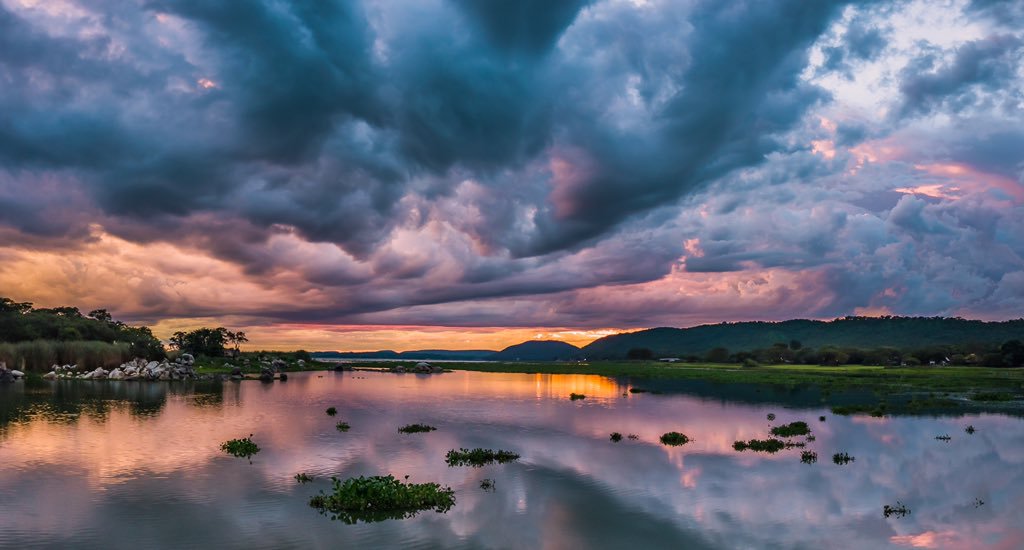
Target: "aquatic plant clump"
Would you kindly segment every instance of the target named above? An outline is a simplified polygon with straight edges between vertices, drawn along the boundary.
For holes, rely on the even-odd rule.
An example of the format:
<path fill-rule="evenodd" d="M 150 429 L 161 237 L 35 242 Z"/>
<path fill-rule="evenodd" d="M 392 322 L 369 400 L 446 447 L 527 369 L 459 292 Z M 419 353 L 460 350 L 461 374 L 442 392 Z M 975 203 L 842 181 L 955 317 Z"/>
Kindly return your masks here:
<path fill-rule="evenodd" d="M 940 435 L 935 437 L 935 439 L 940 441 L 949 442 L 951 439 L 951 435 L 950 437 L 947 433 L 946 435 Z"/>
<path fill-rule="evenodd" d="M 855 457 L 852 456 L 845 452 L 840 453 L 833 454 L 833 462 L 838 465 L 845 465 L 851 462 L 855 461 Z"/>
<path fill-rule="evenodd" d="M 332 477 L 332 489 L 330 493 L 321 492 L 310 500 L 309 505 L 324 514 L 348 524 L 356 524 L 359 520 L 367 523 L 391 519 L 403 519 L 412 517 L 422 511 L 431 510 L 441 513 L 447 512 L 455 503 L 454 491 L 449 487 L 443 487 L 436 483 L 404 483 L 390 475 L 350 478 L 343 482 L 336 477 Z"/>
<path fill-rule="evenodd" d="M 748 441 L 736 441 L 733 445 L 734 450 L 739 451 L 751 450 L 757 452 L 775 453 L 789 446 L 795 446 L 795 444 L 788 445 L 779 439 L 770 438 L 764 440 L 752 439 Z"/>
<path fill-rule="evenodd" d="M 677 446 L 684 445 L 692 440 L 684 434 L 677 432 L 669 432 L 662 435 L 660 438 L 661 443 L 665 445 Z"/>
<path fill-rule="evenodd" d="M 398 429 L 398 432 L 407 434 L 418 433 L 425 433 L 434 431 L 438 428 L 424 424 L 409 424 Z"/>
<path fill-rule="evenodd" d="M 570 394 L 570 400 L 574 401 L 579 400 L 586 399 L 586 394 L 570 393 Z"/>
<path fill-rule="evenodd" d="M 817 453 L 814 451 L 801 451 L 801 463 L 808 464 L 813 464 L 817 462 Z"/>
<path fill-rule="evenodd" d="M 630 434 L 626 437 L 630 440 L 638 440 L 640 439 L 639 435 L 635 434 Z"/>
<path fill-rule="evenodd" d="M 298 473 L 294 477 L 298 483 L 307 483 L 312 481 L 313 477 L 305 473 Z"/>
<path fill-rule="evenodd" d="M 495 462 L 502 464 L 520 459 L 520 455 L 509 451 L 478 448 L 472 449 L 461 448 L 458 450 L 451 449 L 446 455 L 445 462 L 449 467 L 464 466 L 480 467 Z"/>
<path fill-rule="evenodd" d="M 622 434 L 618 432 L 614 432 L 610 434 L 610 440 L 614 442 L 620 442 L 623 438 Z"/>
<path fill-rule="evenodd" d="M 480 487 L 485 491 L 494 492 L 496 488 L 495 481 L 489 478 L 484 478 L 486 479 L 481 480 Z"/>
<path fill-rule="evenodd" d="M 899 501 L 897 501 L 895 505 L 884 505 L 883 510 L 883 515 L 886 519 L 894 515 L 898 517 L 904 517 L 912 512 L 912 511 Z"/>
<path fill-rule="evenodd" d="M 776 415 L 773 413 L 768 413 L 766 417 L 769 422 L 773 421 L 776 419 Z"/>
<path fill-rule="evenodd" d="M 338 422 L 340 423 L 336 424 L 336 429 L 341 432 L 348 432 L 351 428 L 351 426 L 346 422 Z"/>
<path fill-rule="evenodd" d="M 789 424 L 774 427 L 770 430 L 772 435 L 783 437 L 791 437 L 811 434 L 807 423 L 802 421 L 797 421 Z"/>
<path fill-rule="evenodd" d="M 261 450 L 258 446 L 251 438 L 253 434 L 246 438 L 234 439 L 225 442 L 221 444 L 221 449 L 228 454 L 241 458 L 250 458 Z"/>
<path fill-rule="evenodd" d="M 326 414 L 329 416 L 335 416 L 337 413 L 337 409 L 333 406 L 326 409 Z"/>
<path fill-rule="evenodd" d="M 965 428 L 965 432 L 970 435 L 973 435 L 976 431 L 975 427 L 973 425 L 969 425 Z"/>

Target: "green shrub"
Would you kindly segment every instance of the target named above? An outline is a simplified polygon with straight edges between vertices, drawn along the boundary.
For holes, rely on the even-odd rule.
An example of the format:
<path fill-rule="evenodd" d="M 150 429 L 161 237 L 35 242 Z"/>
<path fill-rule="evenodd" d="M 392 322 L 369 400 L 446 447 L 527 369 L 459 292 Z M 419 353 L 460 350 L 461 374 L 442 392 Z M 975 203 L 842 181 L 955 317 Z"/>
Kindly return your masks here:
<path fill-rule="evenodd" d="M 763 440 L 754 439 L 747 441 L 736 441 L 733 445 L 734 450 L 739 451 L 751 450 L 757 452 L 765 452 L 770 454 L 775 453 L 787 447 L 787 444 L 779 439 L 770 438 Z"/>
<path fill-rule="evenodd" d="M 663 434 L 660 438 L 660 442 L 665 445 L 676 446 L 684 445 L 692 440 L 684 434 L 675 431 Z"/>
<path fill-rule="evenodd" d="M 445 513 L 455 504 L 454 491 L 449 487 L 443 487 L 436 483 L 404 483 L 389 475 L 367 477 L 349 478 L 343 482 L 336 477 L 332 477 L 332 491 L 328 493 L 323 492 L 311 498 L 309 505 L 326 515 L 330 514 L 332 519 L 339 520 L 347 524 L 354 524 L 361 520 L 366 523 L 391 519 L 403 519 L 415 516 L 419 512 L 432 509 L 436 512 Z"/>

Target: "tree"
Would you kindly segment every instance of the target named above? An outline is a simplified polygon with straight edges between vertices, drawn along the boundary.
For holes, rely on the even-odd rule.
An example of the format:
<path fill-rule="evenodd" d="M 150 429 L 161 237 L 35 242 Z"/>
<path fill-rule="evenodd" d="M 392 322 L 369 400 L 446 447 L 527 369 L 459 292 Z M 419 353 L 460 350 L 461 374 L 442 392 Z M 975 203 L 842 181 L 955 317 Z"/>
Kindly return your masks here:
<path fill-rule="evenodd" d="M 789 344 L 789 348 L 794 351 L 800 350 L 802 347 L 802 343 L 798 340 L 793 339 L 795 340 L 791 340 Z"/>
<path fill-rule="evenodd" d="M 112 315 L 105 309 L 97 309 L 89 312 L 88 317 L 104 323 L 109 323 L 113 322 Z"/>
<path fill-rule="evenodd" d="M 178 331 L 174 333 L 169 340 L 170 345 L 176 349 L 196 355 L 203 355 L 213 357 L 224 356 L 224 347 L 228 340 L 229 331 L 223 327 L 211 328 L 203 327 L 189 332 Z"/>
<path fill-rule="evenodd" d="M 1024 344 L 1019 340 L 1009 340 L 1000 346 L 1000 352 L 1003 354 L 1005 362 L 1010 366 L 1024 366 Z"/>
<path fill-rule="evenodd" d="M 236 356 L 239 352 L 239 345 L 249 341 L 247 337 L 243 331 L 239 331 L 235 332 L 227 331 L 226 336 L 227 342 L 232 343 L 234 347 L 234 349 Z"/>
<path fill-rule="evenodd" d="M 653 358 L 654 354 L 652 350 L 648 348 L 630 348 L 627 353 L 627 358 L 637 360 L 648 360 Z"/>
<path fill-rule="evenodd" d="M 726 363 L 729 359 L 729 349 L 722 347 L 716 347 L 708 352 L 706 359 L 708 362 L 717 363 Z"/>
<path fill-rule="evenodd" d="M 17 302 L 5 297 L 0 297 L 0 313 L 14 313 L 23 314 L 32 310 L 32 302 Z"/>

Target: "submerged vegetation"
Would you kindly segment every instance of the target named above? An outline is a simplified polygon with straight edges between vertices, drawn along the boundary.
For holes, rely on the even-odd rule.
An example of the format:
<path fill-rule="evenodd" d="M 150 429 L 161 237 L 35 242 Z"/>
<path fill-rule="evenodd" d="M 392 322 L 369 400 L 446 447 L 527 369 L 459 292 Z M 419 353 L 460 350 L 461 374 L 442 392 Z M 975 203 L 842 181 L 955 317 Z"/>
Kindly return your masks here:
<path fill-rule="evenodd" d="M 811 434 L 807 423 L 802 421 L 797 421 L 788 424 L 771 428 L 771 434 L 780 437 L 791 437 Z"/>
<path fill-rule="evenodd" d="M 494 462 L 502 464 L 520 459 L 520 455 L 510 451 L 478 448 L 472 449 L 461 448 L 457 450 L 452 449 L 446 453 L 445 463 L 450 467 L 463 466 L 481 467 Z"/>
<path fill-rule="evenodd" d="M 660 438 L 660 442 L 665 445 L 676 446 L 684 445 L 692 440 L 689 437 L 681 433 L 673 431 L 663 434 Z"/>
<path fill-rule="evenodd" d="M 398 432 L 407 434 L 418 433 L 424 433 L 434 431 L 438 428 L 420 423 L 416 424 L 411 424 L 398 428 Z"/>
<path fill-rule="evenodd" d="M 228 454 L 241 458 L 250 458 L 261 450 L 252 439 L 253 434 L 246 438 L 234 439 L 225 442 L 221 444 L 221 449 Z"/>
<path fill-rule="evenodd" d="M 402 519 L 412 517 L 422 511 L 431 510 L 441 513 L 447 512 L 455 503 L 454 491 L 449 487 L 443 487 L 436 483 L 426 483 L 418 484 L 401 482 L 392 475 L 350 478 L 343 482 L 336 477 L 332 477 L 332 489 L 330 493 L 323 492 L 311 498 L 309 505 L 324 514 L 330 514 L 332 518 L 351 525 L 361 520 L 366 523 L 391 519 Z"/>

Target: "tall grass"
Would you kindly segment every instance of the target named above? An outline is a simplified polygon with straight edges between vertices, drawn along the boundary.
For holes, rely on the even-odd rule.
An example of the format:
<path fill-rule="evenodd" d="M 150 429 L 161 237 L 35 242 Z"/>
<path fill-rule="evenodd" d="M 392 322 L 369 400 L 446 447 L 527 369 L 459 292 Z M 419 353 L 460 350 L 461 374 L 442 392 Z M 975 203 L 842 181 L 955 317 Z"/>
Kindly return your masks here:
<path fill-rule="evenodd" d="M 110 368 L 132 359 L 129 343 L 110 343 L 99 341 L 69 341 L 35 340 L 26 342 L 8 343 L 0 343 L 0 362 L 5 362 L 9 368 L 14 368 L 28 372 L 33 371 L 48 371 L 54 364 L 65 365 L 77 365 L 81 369 L 94 369 L 98 367 Z"/>

